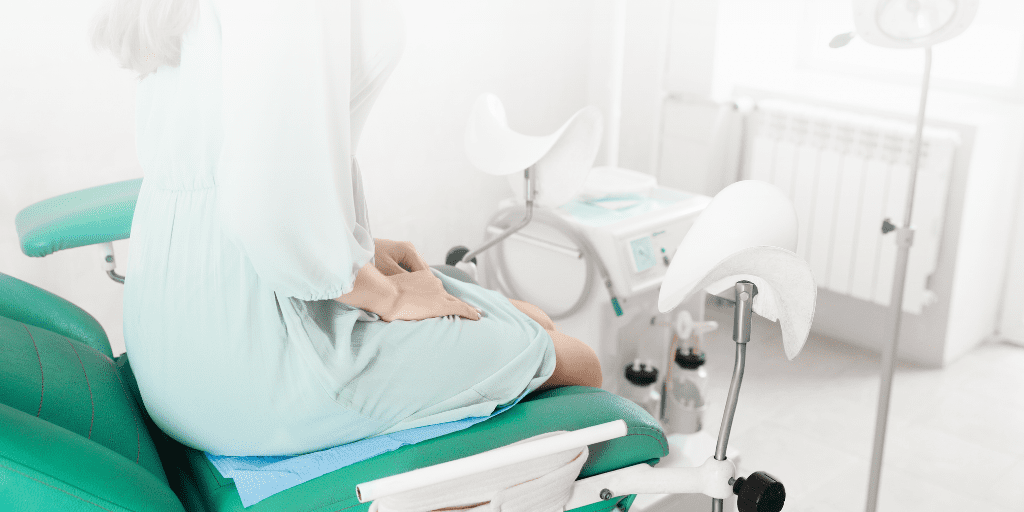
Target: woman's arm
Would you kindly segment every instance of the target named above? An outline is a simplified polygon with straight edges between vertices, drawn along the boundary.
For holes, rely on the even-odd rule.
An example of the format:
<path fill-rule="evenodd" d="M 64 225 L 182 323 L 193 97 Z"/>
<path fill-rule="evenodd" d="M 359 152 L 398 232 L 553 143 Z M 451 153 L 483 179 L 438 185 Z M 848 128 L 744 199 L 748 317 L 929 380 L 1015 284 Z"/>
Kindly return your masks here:
<path fill-rule="evenodd" d="M 334 299 L 338 301 L 376 314 L 385 322 L 396 320 L 419 320 L 454 315 L 473 320 L 480 320 L 480 311 L 451 295 L 445 289 L 441 280 L 433 275 L 430 269 L 411 272 L 402 272 L 389 276 L 385 276 L 371 264 L 366 264 L 358 273 L 352 291 Z"/>
<path fill-rule="evenodd" d="M 371 263 L 367 263 L 358 271 L 352 291 L 333 299 L 345 304 L 376 313 L 392 310 L 398 297 L 398 290 L 396 285 L 385 276 Z"/>
<path fill-rule="evenodd" d="M 385 276 L 391 276 L 399 273 L 429 270 L 429 266 L 415 248 L 411 242 L 374 238 L 375 254 L 375 264 L 378 270 Z"/>

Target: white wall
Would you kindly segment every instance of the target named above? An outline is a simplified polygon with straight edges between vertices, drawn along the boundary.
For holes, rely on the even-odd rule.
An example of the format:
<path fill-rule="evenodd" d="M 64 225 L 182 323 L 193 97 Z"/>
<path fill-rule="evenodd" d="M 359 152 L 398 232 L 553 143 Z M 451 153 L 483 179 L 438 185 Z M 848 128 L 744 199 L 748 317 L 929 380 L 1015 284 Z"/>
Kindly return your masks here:
<path fill-rule="evenodd" d="M 512 194 L 505 180 L 482 175 L 467 162 L 462 149 L 463 126 L 476 95 L 489 90 L 504 99 L 511 127 L 529 134 L 549 134 L 578 109 L 591 103 L 607 106 L 607 42 L 603 39 L 610 22 L 609 1 L 565 0 L 439 1 L 402 0 L 408 44 L 403 58 L 370 117 L 357 153 L 362 165 L 374 236 L 412 241 L 431 264 L 442 263 L 448 247 L 459 244 L 474 246 L 480 242 L 485 224 L 500 199 Z M 68 250 L 37 260 L 21 254 L 14 228 L 14 214 L 35 201 L 87 187 L 142 176 L 134 151 L 134 80 L 129 72 L 118 69 L 111 58 L 94 54 L 87 42 L 87 26 L 100 0 L 41 0 L 34 2 L 4 2 L 0 8 L 0 203 L 0 270 L 69 299 L 96 317 L 108 332 L 115 354 L 123 351 L 121 310 L 122 288 L 101 272 L 93 247 Z M 128 240 L 114 244 L 119 262 L 127 261 Z M 131 273 L 121 262 L 118 270 Z"/>
<path fill-rule="evenodd" d="M 1024 88 L 1020 66 L 1024 66 L 1024 4 L 1010 0 L 983 1 L 975 24 L 962 37 L 934 48 L 934 79 L 926 114 L 932 122 L 966 125 L 976 129 L 968 172 L 961 190 L 951 191 L 951 199 L 962 193 L 962 207 L 950 211 L 960 222 L 959 240 L 944 240 L 942 250 L 955 269 L 934 289 L 949 288 L 949 308 L 944 340 L 906 339 L 902 355 L 934 366 L 951 361 L 996 331 L 995 323 L 1010 250 L 1011 227 L 1016 190 L 1024 168 L 1019 148 L 1024 136 Z M 923 51 L 877 49 L 857 39 L 841 51 L 826 48 L 832 35 L 853 29 L 849 0 L 777 0 L 769 3 L 750 0 L 719 0 L 714 95 L 729 98 L 736 90 L 745 89 L 859 110 L 891 113 L 894 117 L 912 118 L 916 113 Z M 876 350 L 884 341 L 875 336 L 849 340 Z"/>
<path fill-rule="evenodd" d="M 1024 183 L 1022 183 L 1018 192 L 1016 222 L 1014 229 L 1013 242 L 1014 247 L 1009 259 L 999 326 L 999 334 L 1005 339 L 1024 346 Z M 1021 151 L 1024 152 L 1024 144 L 1021 144 Z"/>
<path fill-rule="evenodd" d="M 0 271 L 51 291 L 79 305 L 100 320 L 112 341 L 115 354 L 123 350 L 121 315 L 122 288 L 102 272 L 94 248 L 82 248 L 60 252 L 45 258 L 29 258 L 21 254 L 14 225 L 14 214 L 35 201 L 87 187 L 142 176 L 134 151 L 134 78 L 107 59 L 94 53 L 88 42 L 88 23 L 100 4 L 99 0 L 43 0 L 35 2 L 0 2 Z M 125 261 L 127 241 L 114 243 L 120 261 Z"/>
<path fill-rule="evenodd" d="M 376 238 L 410 239 L 431 263 L 441 263 L 449 247 L 460 244 L 472 247 L 482 240 L 485 225 L 500 199 L 511 194 L 505 179 L 485 175 L 472 167 L 464 155 L 462 133 L 472 105 L 480 92 L 494 92 L 503 100 L 512 128 L 532 135 L 550 134 L 603 89 L 593 90 L 589 75 L 605 73 L 601 60 L 591 64 L 592 17 L 603 15 L 602 5 L 584 0 L 549 2 L 543 0 L 488 2 L 466 0 L 438 2 L 408 0 L 402 3 L 407 23 L 407 46 L 402 60 L 379 99 L 367 125 L 357 154 L 364 169 L 370 213 Z"/>

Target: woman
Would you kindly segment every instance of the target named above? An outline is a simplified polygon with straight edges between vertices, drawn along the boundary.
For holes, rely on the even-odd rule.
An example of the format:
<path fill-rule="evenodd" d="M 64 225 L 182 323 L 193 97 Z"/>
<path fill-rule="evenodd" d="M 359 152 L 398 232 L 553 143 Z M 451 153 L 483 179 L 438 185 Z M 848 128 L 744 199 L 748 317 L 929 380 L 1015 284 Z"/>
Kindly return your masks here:
<path fill-rule="evenodd" d="M 600 386 L 600 369 L 592 349 L 560 332 L 539 309 L 432 271 L 409 244 L 371 238 L 359 169 L 352 158 L 371 106 L 400 55 L 403 41 L 400 20 L 393 8 L 378 0 L 117 0 L 96 25 L 96 42 L 142 76 L 137 95 L 137 152 L 146 176 L 134 213 L 131 258 L 124 299 L 124 338 L 147 410 L 160 428 L 187 446 L 222 455 L 286 455 L 303 453 L 402 429 L 484 415 L 528 392 L 544 387 L 574 384 Z M 457 315 L 467 320 L 447 321 L 444 315 Z"/>

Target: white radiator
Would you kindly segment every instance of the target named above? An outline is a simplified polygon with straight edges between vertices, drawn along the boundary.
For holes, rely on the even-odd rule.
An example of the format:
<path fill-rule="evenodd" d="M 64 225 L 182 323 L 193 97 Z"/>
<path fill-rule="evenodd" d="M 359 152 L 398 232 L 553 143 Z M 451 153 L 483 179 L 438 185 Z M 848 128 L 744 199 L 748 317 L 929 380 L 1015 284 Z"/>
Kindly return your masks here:
<path fill-rule="evenodd" d="M 745 178 L 774 183 L 790 196 L 796 206 L 800 228 L 798 253 L 809 262 L 819 287 L 885 306 L 891 301 L 897 253 L 894 233 L 883 235 L 880 229 L 885 218 L 902 227 L 912 160 L 914 125 L 772 99 L 759 102 L 748 123 L 749 142 Z M 912 215 L 916 232 L 910 255 L 903 307 L 906 312 L 919 313 L 936 298 L 928 288 L 928 279 L 937 267 L 947 194 L 955 151 L 959 144 L 959 135 L 953 130 L 925 129 Z"/>

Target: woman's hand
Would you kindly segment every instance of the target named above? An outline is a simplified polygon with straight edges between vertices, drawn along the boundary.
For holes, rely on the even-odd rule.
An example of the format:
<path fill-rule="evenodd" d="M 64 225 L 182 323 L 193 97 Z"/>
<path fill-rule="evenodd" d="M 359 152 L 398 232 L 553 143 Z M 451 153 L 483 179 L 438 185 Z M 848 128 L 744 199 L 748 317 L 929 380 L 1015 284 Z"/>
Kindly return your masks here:
<path fill-rule="evenodd" d="M 397 320 L 420 320 L 451 315 L 455 315 L 472 320 L 479 320 L 480 316 L 476 309 L 446 292 L 440 279 L 434 276 L 428 267 L 427 269 L 393 274 L 387 278 L 397 290 L 396 298 L 385 311 L 373 311 L 386 322 Z"/>
<path fill-rule="evenodd" d="M 429 271 L 429 266 L 410 241 L 396 241 L 375 238 L 375 266 L 383 275 L 388 277 L 399 274 L 427 270 Z"/>

